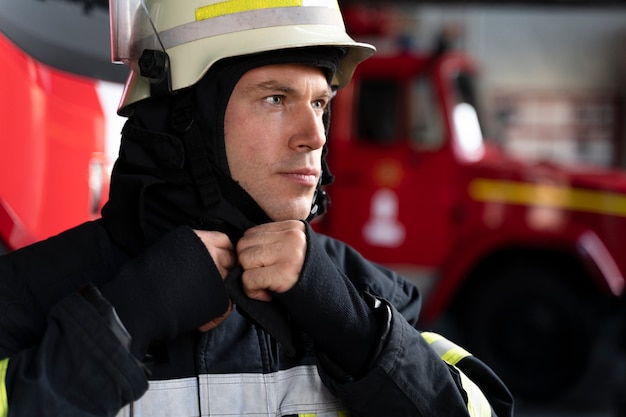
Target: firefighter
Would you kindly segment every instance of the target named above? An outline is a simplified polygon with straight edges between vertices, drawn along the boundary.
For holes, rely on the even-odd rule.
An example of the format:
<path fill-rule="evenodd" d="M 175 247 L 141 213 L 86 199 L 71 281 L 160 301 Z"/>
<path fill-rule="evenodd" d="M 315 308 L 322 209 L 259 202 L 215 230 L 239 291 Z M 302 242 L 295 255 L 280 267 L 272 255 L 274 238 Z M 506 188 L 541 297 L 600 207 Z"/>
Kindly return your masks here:
<path fill-rule="evenodd" d="M 308 222 L 327 208 L 322 187 L 333 180 L 324 159 L 331 97 L 350 80 L 356 65 L 374 52 L 373 46 L 355 42 L 346 33 L 336 0 L 285 0 L 212 2 L 197 0 L 114 0 L 111 5 L 113 58 L 132 68 L 118 111 L 129 118 L 123 130 L 119 156 L 112 173 L 110 197 L 101 218 L 0 258 L 0 409 L 0 416 L 298 416 L 475 416 L 512 416 L 512 401 L 508 390 L 484 364 L 440 335 L 419 332 L 415 327 L 421 300 L 417 289 L 393 272 L 370 263 L 345 244 L 314 232 Z"/>

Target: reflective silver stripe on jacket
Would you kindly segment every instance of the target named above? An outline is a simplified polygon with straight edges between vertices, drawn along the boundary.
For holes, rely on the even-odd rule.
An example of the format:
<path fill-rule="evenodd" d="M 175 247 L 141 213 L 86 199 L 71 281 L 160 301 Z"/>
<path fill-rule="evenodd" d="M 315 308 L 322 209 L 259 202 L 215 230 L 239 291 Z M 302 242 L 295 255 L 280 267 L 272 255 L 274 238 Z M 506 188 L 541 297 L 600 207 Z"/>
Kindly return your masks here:
<path fill-rule="evenodd" d="M 163 381 L 150 381 L 150 386 L 146 394 L 138 401 L 133 404 L 132 417 L 163 416 L 191 417 L 200 416 L 227 416 L 270 417 L 304 414 L 314 415 L 318 417 L 335 417 L 342 415 L 342 406 L 322 383 L 315 366 L 300 366 L 291 369 L 268 374 L 234 374 L 202 375 L 195 377 Z M 117 417 L 126 417 L 131 416 L 129 407 L 125 407 Z"/>

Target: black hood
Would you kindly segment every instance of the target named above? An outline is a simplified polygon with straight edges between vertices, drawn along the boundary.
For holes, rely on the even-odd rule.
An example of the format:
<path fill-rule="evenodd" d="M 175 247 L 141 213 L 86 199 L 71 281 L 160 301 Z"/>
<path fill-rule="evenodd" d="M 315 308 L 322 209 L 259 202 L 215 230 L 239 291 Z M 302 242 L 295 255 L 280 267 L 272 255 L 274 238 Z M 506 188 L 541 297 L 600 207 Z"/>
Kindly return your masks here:
<path fill-rule="evenodd" d="M 224 116 L 230 95 L 241 76 L 251 69 L 269 64 L 302 63 L 325 68 L 329 82 L 334 75 L 341 51 L 335 48 L 307 48 L 266 53 L 222 60 L 213 66 L 196 86 L 175 93 L 147 99 L 135 104 L 134 112 L 124 126 L 119 156 L 113 168 L 109 200 L 102 211 L 103 223 L 117 243 L 132 253 L 137 253 L 177 226 L 186 225 L 196 229 L 217 230 L 227 233 L 235 242 L 248 227 L 270 221 L 268 217 L 253 199 L 231 178 L 226 157 L 224 139 Z M 333 180 L 324 159 L 322 165 L 322 176 L 313 204 L 310 218 L 323 213 L 326 205 L 326 197 L 321 187 Z M 328 129 L 329 114 L 325 114 L 325 122 Z"/>

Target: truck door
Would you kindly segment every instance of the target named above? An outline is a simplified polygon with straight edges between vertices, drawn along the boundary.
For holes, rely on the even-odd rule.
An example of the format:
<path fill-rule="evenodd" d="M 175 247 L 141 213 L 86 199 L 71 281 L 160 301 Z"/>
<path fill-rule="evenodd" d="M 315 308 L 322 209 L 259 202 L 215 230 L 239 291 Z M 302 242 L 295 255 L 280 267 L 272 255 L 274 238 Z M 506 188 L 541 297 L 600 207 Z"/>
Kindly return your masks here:
<path fill-rule="evenodd" d="M 333 103 L 329 160 L 330 169 L 336 176 L 335 183 L 328 187 L 331 203 L 324 230 L 353 246 L 369 259 L 400 269 L 408 276 L 415 272 L 407 270 L 408 265 L 431 268 L 440 263 L 450 244 L 451 239 L 449 214 L 453 199 L 450 193 L 453 173 L 453 162 L 446 138 L 446 131 L 438 93 L 429 77 L 412 74 L 406 77 L 382 76 L 378 72 L 370 77 L 357 73 L 351 85 L 339 92 Z"/>

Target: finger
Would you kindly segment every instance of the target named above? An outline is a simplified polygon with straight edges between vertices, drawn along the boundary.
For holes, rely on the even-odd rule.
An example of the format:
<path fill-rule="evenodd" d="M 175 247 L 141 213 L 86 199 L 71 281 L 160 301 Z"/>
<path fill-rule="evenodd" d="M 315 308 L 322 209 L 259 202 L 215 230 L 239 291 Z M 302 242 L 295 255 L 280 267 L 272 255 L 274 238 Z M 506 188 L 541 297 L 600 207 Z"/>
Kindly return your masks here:
<path fill-rule="evenodd" d="M 211 246 L 223 249 L 233 249 L 232 243 L 229 237 L 225 234 L 220 232 L 215 231 L 195 230 L 194 231 L 199 237 L 206 246 Z"/>
<path fill-rule="evenodd" d="M 286 270 L 280 267 L 264 267 L 245 270 L 242 275 L 242 283 L 245 294 L 250 298 L 257 299 L 263 301 L 270 301 L 272 298 L 271 293 L 284 293 L 294 286 L 298 279 L 298 274 Z"/>
<path fill-rule="evenodd" d="M 253 232 L 248 232 L 238 241 L 236 249 L 240 257 L 246 251 L 253 248 L 256 250 L 249 254 L 257 254 L 260 256 L 272 255 L 283 256 L 293 250 L 301 251 L 306 248 L 306 235 L 304 230 L 299 228 L 285 228 L 272 230 L 267 229 L 263 230 L 257 230 Z M 263 252 L 259 251 L 259 248 L 264 248 Z"/>
<path fill-rule="evenodd" d="M 223 315 L 212 320 L 199 327 L 198 330 L 201 332 L 206 332 L 211 330 L 218 326 L 231 314 L 232 310 L 232 303 L 230 302 L 227 310 Z"/>
<path fill-rule="evenodd" d="M 270 293 L 266 290 L 256 290 L 252 291 L 245 291 L 246 296 L 250 298 L 251 299 L 266 302 L 271 302 L 273 299 Z"/>
<path fill-rule="evenodd" d="M 266 223 L 255 226 L 248 229 L 244 232 L 244 236 L 251 236 L 259 234 L 284 231 L 292 229 L 304 231 L 305 227 L 304 223 L 298 220 L 286 220 L 282 221 Z"/>
<path fill-rule="evenodd" d="M 213 248 L 213 250 L 208 250 L 210 251 L 215 263 L 220 267 L 225 269 L 229 271 L 233 269 L 237 263 L 236 255 L 233 250 L 229 249 L 219 249 Z"/>
<path fill-rule="evenodd" d="M 209 252 L 222 278 L 225 278 L 229 272 L 235 266 L 237 261 L 232 244 L 228 236 L 220 232 L 211 231 L 193 230 L 200 238 Z"/>

